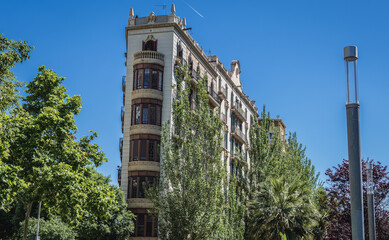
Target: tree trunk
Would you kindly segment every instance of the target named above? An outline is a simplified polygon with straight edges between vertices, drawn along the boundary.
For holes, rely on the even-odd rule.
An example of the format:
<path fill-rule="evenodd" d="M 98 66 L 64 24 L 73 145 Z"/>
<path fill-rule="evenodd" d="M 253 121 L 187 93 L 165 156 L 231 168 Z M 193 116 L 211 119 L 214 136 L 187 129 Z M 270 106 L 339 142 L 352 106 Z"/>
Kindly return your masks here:
<path fill-rule="evenodd" d="M 32 203 L 28 203 L 26 206 L 25 221 L 24 225 L 24 229 L 23 240 L 27 240 L 28 223 L 29 221 L 30 214 L 32 207 Z"/>

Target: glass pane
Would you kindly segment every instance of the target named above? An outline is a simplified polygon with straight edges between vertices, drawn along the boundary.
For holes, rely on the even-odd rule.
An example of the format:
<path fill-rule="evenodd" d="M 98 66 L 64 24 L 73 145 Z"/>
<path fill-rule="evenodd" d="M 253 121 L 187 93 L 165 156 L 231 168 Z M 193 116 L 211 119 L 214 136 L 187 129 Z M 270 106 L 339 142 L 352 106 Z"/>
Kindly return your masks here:
<path fill-rule="evenodd" d="M 137 219 L 138 223 L 137 236 L 144 236 L 144 226 L 145 218 L 145 214 L 138 214 Z"/>
<path fill-rule="evenodd" d="M 133 83 L 133 89 L 135 89 L 137 76 L 137 74 L 136 76 L 137 70 L 134 70 Z"/>
<path fill-rule="evenodd" d="M 135 124 L 140 124 L 140 106 L 138 105 L 136 105 L 135 114 Z"/>
<path fill-rule="evenodd" d="M 137 80 L 138 78 L 137 83 L 137 89 L 140 89 L 142 85 L 141 86 L 143 75 L 143 70 L 138 70 L 138 76 Z"/>
<path fill-rule="evenodd" d="M 146 146 L 147 140 L 140 140 L 140 159 L 141 161 L 145 161 L 146 159 Z"/>
<path fill-rule="evenodd" d="M 151 88 L 153 89 L 157 89 L 158 83 L 158 71 L 152 71 L 152 77 Z"/>
<path fill-rule="evenodd" d="M 148 237 L 152 237 L 152 216 L 148 216 L 147 214 L 146 232 L 146 236 Z"/>
<path fill-rule="evenodd" d="M 142 124 L 148 124 L 148 106 L 147 104 L 143 104 L 142 107 Z"/>
<path fill-rule="evenodd" d="M 160 141 L 156 141 L 157 146 L 155 147 L 157 147 L 156 152 L 157 157 L 156 155 L 156 161 L 159 162 L 160 160 Z"/>
<path fill-rule="evenodd" d="M 139 140 L 133 140 L 133 150 L 132 148 L 133 154 L 133 161 L 137 161 L 138 159 L 138 144 Z"/>
<path fill-rule="evenodd" d="M 131 198 L 136 198 L 137 196 L 137 177 L 131 177 L 132 181 L 132 189 Z"/>
<path fill-rule="evenodd" d="M 144 84 L 144 88 L 149 88 L 150 86 L 150 69 L 145 69 Z"/>
<path fill-rule="evenodd" d="M 157 105 L 156 108 L 156 119 L 157 117 L 156 122 L 156 123 L 159 127 L 161 124 L 161 107 Z"/>
<path fill-rule="evenodd" d="M 156 237 L 158 236 L 158 217 L 156 216 L 152 218 L 154 218 L 154 227 L 153 236 Z"/>
<path fill-rule="evenodd" d="M 155 125 L 156 123 L 156 107 L 153 103 L 150 107 L 150 124 Z"/>
<path fill-rule="evenodd" d="M 142 177 L 139 177 L 139 193 L 138 198 L 143 198 L 145 197 L 145 193 L 146 179 L 143 175 Z"/>
<path fill-rule="evenodd" d="M 148 160 L 150 161 L 154 161 L 155 153 L 155 141 L 151 140 L 149 142 L 149 158 Z"/>
<path fill-rule="evenodd" d="M 158 86 L 158 90 L 162 90 L 163 76 L 163 72 L 160 72 L 159 70 L 159 77 Z"/>

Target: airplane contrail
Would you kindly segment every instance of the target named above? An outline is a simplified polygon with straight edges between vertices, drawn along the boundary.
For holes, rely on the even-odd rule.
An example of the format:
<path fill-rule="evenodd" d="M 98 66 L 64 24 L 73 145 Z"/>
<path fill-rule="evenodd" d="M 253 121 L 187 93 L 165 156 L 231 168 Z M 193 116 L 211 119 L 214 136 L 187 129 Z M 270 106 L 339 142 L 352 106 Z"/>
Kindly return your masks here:
<path fill-rule="evenodd" d="M 185 1 L 183 0 L 184 4 L 185 3 L 194 11 L 201 17 L 204 18 L 204 16 L 202 15 L 190 5 Z"/>

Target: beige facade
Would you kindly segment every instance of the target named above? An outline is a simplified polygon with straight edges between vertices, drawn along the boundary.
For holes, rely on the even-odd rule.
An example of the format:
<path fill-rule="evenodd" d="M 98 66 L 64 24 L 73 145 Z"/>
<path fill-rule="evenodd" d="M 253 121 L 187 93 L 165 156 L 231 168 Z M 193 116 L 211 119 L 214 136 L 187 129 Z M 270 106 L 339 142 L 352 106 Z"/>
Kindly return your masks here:
<path fill-rule="evenodd" d="M 132 9 L 126 30 L 127 51 L 125 64 L 127 68 L 127 73 L 123 86 L 124 110 L 122 114 L 123 128 L 123 136 L 120 147 L 122 168 L 119 183 L 126 197 L 129 209 L 137 215 L 135 236 L 130 239 L 156 239 L 156 220 L 147 215 L 147 209 L 152 207 L 152 203 L 143 197 L 146 186 L 159 175 L 160 167 L 159 147 L 162 124 L 171 118 L 173 95 L 172 86 L 175 82 L 174 73 L 175 64 L 179 61 L 190 65 L 193 72 L 200 72 L 200 76 L 208 75 L 208 89 L 210 106 L 212 106 L 225 124 L 223 160 L 229 162 L 230 170 L 236 167 L 233 160 L 238 148 L 243 154 L 248 162 L 250 161 L 247 151 L 249 143 L 248 133 L 257 109 L 244 93 L 240 79 L 241 67 L 239 61 L 232 61 L 229 71 L 216 56 L 207 56 L 197 43 L 186 30 L 186 20 L 175 15 L 174 11 L 169 15 L 157 16 L 152 13 L 148 17 L 134 18 L 134 13 Z M 193 74 L 193 83 L 196 84 L 196 74 Z"/>

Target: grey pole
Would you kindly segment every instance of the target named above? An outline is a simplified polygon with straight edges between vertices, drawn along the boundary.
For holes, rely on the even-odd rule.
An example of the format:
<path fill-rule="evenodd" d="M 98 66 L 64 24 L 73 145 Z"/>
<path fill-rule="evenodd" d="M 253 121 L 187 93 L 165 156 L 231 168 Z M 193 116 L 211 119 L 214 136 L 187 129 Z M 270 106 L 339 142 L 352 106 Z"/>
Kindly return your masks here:
<path fill-rule="evenodd" d="M 367 163 L 366 165 L 367 179 L 367 200 L 368 210 L 369 230 L 369 240 L 376 240 L 376 235 L 375 216 L 374 195 L 374 191 L 373 170 L 373 164 L 371 163 Z"/>
<path fill-rule="evenodd" d="M 40 240 L 39 231 L 40 214 L 41 208 L 41 203 L 42 203 L 40 200 L 39 205 L 38 212 L 37 227 L 36 237 L 35 240 Z"/>
<path fill-rule="evenodd" d="M 344 58 L 346 62 L 347 98 L 346 110 L 347 118 L 348 153 L 349 159 L 349 172 L 350 184 L 351 206 L 351 216 L 352 238 L 354 240 L 364 240 L 364 221 L 363 206 L 362 183 L 361 153 L 360 146 L 360 135 L 359 112 L 359 106 L 357 92 L 356 64 L 357 56 L 357 48 L 354 46 L 349 46 L 344 48 Z M 348 78 L 351 74 L 354 79 Z M 350 89 L 350 85 L 356 87 Z M 353 71 L 352 71 L 348 68 L 353 68 Z M 349 80 L 353 81 L 351 85 Z M 350 95 L 356 94 L 350 98 Z"/>

